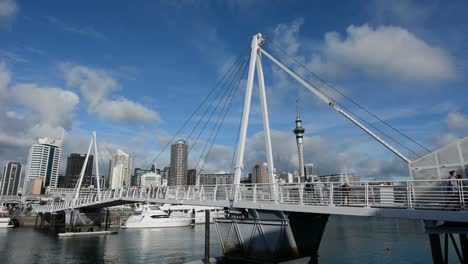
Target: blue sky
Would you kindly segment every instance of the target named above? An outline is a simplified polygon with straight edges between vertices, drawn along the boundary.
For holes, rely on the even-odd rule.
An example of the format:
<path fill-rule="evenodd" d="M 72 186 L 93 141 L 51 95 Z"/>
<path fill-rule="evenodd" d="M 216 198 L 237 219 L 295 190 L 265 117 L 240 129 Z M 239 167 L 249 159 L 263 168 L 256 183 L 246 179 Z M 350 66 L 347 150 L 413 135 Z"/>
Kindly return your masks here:
<path fill-rule="evenodd" d="M 460 1 L 142 1 L 133 4 L 126 1 L 29 1 L 0 0 L 0 161 L 13 160 L 26 161 L 28 147 L 39 137 L 59 137 L 62 126 L 66 131 L 64 156 L 72 152 L 84 152 L 92 130 L 97 132 L 105 159 L 119 147 L 133 155 L 136 166 L 147 166 L 213 86 L 234 59 L 244 53 L 254 34 L 260 32 L 280 46 L 347 95 L 430 149 L 434 149 L 468 134 L 467 72 L 467 3 Z M 265 58 L 264 65 L 272 132 L 275 163 L 278 171 L 293 170 L 297 163 L 293 133 L 296 97 L 300 97 L 300 106 L 306 130 L 305 161 L 315 163 L 319 174 L 355 171 L 371 177 L 406 176 L 405 164 L 384 148 L 318 100 Z M 243 86 L 227 118 L 213 151 L 213 158 L 206 161 L 206 168 L 213 171 L 230 169 L 243 100 Z M 258 95 L 254 94 L 246 157 L 246 171 L 254 163 L 265 160 Z M 301 70 L 268 44 L 264 47 L 296 70 Z M 169 165 L 166 152 L 157 162 L 158 167 Z M 191 164 L 198 159 L 201 144 L 194 151 Z M 353 111 L 358 110 L 341 98 L 336 98 Z M 305 77 L 314 81 L 309 75 L 301 71 Z"/>

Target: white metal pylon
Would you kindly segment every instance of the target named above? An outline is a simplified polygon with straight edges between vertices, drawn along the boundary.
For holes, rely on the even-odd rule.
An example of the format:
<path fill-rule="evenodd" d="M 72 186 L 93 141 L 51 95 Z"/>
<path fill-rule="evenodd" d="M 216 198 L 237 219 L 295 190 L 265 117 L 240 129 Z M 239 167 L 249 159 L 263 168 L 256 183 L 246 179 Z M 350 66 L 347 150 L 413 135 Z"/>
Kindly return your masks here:
<path fill-rule="evenodd" d="M 94 144 L 94 150 L 96 165 L 96 176 L 97 184 L 98 200 L 101 200 L 100 181 L 99 176 L 98 153 L 96 137 L 96 132 L 93 132 L 91 139 L 85 159 L 83 166 L 81 170 L 80 175 L 77 186 L 76 185 L 75 198 L 74 196 L 75 201 L 78 199 L 83 179 L 87 166 L 91 149 Z"/>
<path fill-rule="evenodd" d="M 274 168 L 271 143 L 269 123 L 266 95 L 260 53 L 259 54 L 260 47 L 264 42 L 263 36 L 259 33 L 254 36 L 251 45 L 251 52 L 249 68 L 244 105 L 240 131 L 239 143 L 238 144 L 234 180 L 234 184 L 239 184 L 244 163 L 243 164 L 247 131 L 250 109 L 253 85 L 255 74 L 255 69 L 257 69 L 258 80 L 259 84 L 259 91 L 262 109 L 262 115 L 263 119 L 265 143 L 269 178 L 271 184 L 275 183 Z"/>

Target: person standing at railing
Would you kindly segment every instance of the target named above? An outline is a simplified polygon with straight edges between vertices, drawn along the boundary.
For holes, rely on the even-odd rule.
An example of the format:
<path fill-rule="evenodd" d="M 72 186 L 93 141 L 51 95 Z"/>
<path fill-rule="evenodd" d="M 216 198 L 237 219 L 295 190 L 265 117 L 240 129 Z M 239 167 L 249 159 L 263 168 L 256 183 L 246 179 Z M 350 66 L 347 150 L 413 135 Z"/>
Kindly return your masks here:
<path fill-rule="evenodd" d="M 304 200 L 308 203 L 312 203 L 313 202 L 313 198 L 314 186 L 311 178 L 308 178 L 304 188 L 304 195 L 306 199 Z"/>
<path fill-rule="evenodd" d="M 461 205 L 460 202 L 460 184 L 459 180 L 461 179 L 460 174 L 459 176 L 455 170 L 453 170 L 449 172 L 450 176 L 450 181 L 448 182 L 449 188 L 449 203 L 455 205 Z"/>
<path fill-rule="evenodd" d="M 315 193 L 318 199 L 318 202 L 319 204 L 323 204 L 323 190 L 324 184 L 317 178 L 315 178 Z"/>
<path fill-rule="evenodd" d="M 349 203 L 349 198 L 351 190 L 351 189 L 350 185 L 346 182 L 342 185 L 341 191 L 342 197 L 342 204 L 344 205 L 348 205 Z"/>

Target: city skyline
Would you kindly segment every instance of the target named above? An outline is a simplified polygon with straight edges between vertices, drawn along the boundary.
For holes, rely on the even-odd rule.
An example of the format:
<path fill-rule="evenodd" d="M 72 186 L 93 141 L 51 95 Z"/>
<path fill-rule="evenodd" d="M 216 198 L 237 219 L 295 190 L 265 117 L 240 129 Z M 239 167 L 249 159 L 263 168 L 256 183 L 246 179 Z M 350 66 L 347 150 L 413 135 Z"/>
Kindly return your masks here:
<path fill-rule="evenodd" d="M 289 4 L 259 1 L 244 5 L 204 4 L 184 3 L 174 5 L 164 2 L 146 4 L 144 9 L 152 13 L 141 15 L 142 6 L 117 8 L 102 18 L 103 3 L 92 3 L 96 5 L 85 22 L 72 13 L 78 6 L 59 3 L 45 11 L 39 4 L 12 1 L 16 7 L 7 20 L 1 20 L 2 45 L 0 49 L 0 148 L 0 164 L 12 159 L 27 164 L 27 148 L 40 137 L 60 138 L 61 130 L 65 129 L 64 153 L 84 153 L 89 132 L 95 130 L 102 136 L 103 159 L 108 161 L 117 149 L 125 149 L 137 162 L 134 167 L 144 168 L 158 154 L 184 121 L 187 115 L 201 101 L 255 33 L 262 33 L 325 79 L 396 127 L 432 150 L 468 134 L 468 110 L 462 99 L 466 97 L 465 58 L 454 18 L 467 5 L 457 1 L 444 5 L 435 4 L 424 7 L 418 3 L 401 1 L 391 4 L 380 1 L 342 5 L 340 10 L 335 10 L 336 2 L 317 4 L 304 2 L 304 8 Z M 304 140 L 304 161 L 314 163 L 320 175 L 352 170 L 373 177 L 407 177 L 406 165 L 358 129 L 319 103 L 306 91 L 269 63 L 264 68 L 270 109 L 272 138 L 275 167 L 282 171 L 290 171 L 298 166 L 297 161 L 289 158 L 295 153 L 294 142 L 290 135 L 291 119 L 295 116 L 294 101 L 301 96 L 301 113 L 303 124 L 308 130 Z M 211 171 L 230 170 L 242 102 L 242 88 L 217 140 L 205 167 Z M 245 160 L 248 168 L 264 156 L 261 131 L 261 116 L 258 105 L 253 105 Z M 43 32 L 65 43 L 59 47 L 48 38 L 38 38 L 35 32 Z M 171 154 L 163 152 L 156 164 L 169 164 Z M 338 20 L 327 20 L 323 14 L 329 12 L 342 12 Z M 386 44 L 397 38 L 401 40 L 395 50 Z M 190 155 L 197 156 L 204 149 L 197 144 Z M 130 23 L 122 23 L 119 17 L 130 17 Z M 257 10 L 262 10 L 263 20 L 257 20 Z M 195 163 L 197 158 L 189 158 L 189 168 Z M 206 15 L 194 17 L 193 10 Z M 282 10 L 289 11 L 280 16 L 275 15 Z M 392 61 L 395 57 L 407 59 L 402 61 Z M 149 27 L 154 34 L 145 34 Z M 178 13 L 168 18 L 170 12 Z M 171 23 L 175 19 L 181 23 Z"/>

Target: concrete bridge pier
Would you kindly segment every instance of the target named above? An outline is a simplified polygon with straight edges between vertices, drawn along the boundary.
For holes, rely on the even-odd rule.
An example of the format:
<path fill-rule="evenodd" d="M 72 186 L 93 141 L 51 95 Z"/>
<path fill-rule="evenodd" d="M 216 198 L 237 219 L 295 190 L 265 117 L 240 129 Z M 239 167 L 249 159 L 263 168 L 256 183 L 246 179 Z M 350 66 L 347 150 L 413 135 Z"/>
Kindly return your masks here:
<path fill-rule="evenodd" d="M 428 234 L 430 243 L 433 262 L 435 264 L 444 264 L 449 262 L 449 259 L 454 259 L 462 264 L 468 264 L 468 240 L 467 236 L 468 232 L 468 223 L 436 221 L 424 221 L 426 232 Z M 449 257 L 449 245 L 451 245 L 455 251 L 455 255 Z M 444 244 L 442 246 L 442 240 Z"/>
<path fill-rule="evenodd" d="M 95 209 L 91 210 L 68 210 L 51 213 L 43 213 L 37 214 L 36 218 L 35 227 L 41 230 L 46 230 L 50 232 L 84 232 L 100 230 L 100 231 L 108 229 L 110 224 L 110 217 L 109 210 L 101 209 Z"/>
<path fill-rule="evenodd" d="M 256 263 L 277 263 L 302 258 L 310 258 L 310 263 L 318 263 L 318 251 L 320 243 L 329 215 L 325 214 L 302 213 L 264 210 L 251 210 L 239 209 L 231 213 L 229 218 L 215 220 L 215 224 L 223 251 L 225 261 Z"/>
<path fill-rule="evenodd" d="M 100 230 L 107 230 L 109 223 L 109 214 L 108 210 L 102 209 L 92 209 L 88 210 L 68 210 L 64 211 L 64 232 L 86 232 Z"/>

